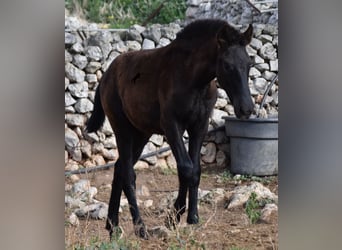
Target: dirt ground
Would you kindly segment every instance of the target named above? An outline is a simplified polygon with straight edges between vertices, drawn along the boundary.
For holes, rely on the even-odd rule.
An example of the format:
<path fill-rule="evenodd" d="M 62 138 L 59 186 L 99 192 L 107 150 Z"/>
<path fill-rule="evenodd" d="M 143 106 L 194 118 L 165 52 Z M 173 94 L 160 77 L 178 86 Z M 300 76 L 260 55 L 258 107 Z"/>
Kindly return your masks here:
<path fill-rule="evenodd" d="M 230 250 L 255 249 L 278 249 L 278 215 L 272 216 L 270 224 L 262 223 L 251 224 L 243 207 L 232 211 L 225 208 L 225 200 L 214 203 L 200 203 L 199 208 L 200 224 L 194 226 L 185 224 L 186 212 L 183 216 L 181 223 L 173 230 L 171 236 L 164 238 L 151 235 L 148 240 L 139 239 L 135 236 L 130 214 L 127 208 L 120 214 L 120 225 L 124 233 L 120 240 L 126 243 L 128 249 L 226 249 Z M 153 206 L 145 210 L 140 204 L 141 215 L 148 229 L 164 225 L 167 212 L 159 207 L 162 199 L 178 189 L 178 179 L 175 171 L 167 171 L 155 168 L 137 171 L 137 189 L 143 185 L 148 187 L 151 195 L 147 198 L 137 196 L 140 200 L 153 199 Z M 83 219 L 78 226 L 65 225 L 65 244 L 67 249 L 86 249 L 79 246 L 88 246 L 95 242 L 109 242 L 108 232 L 104 228 L 105 220 L 97 220 Z M 224 168 L 219 168 L 215 166 L 203 166 L 200 190 L 210 190 L 214 188 L 222 188 L 229 192 L 237 185 L 248 184 L 251 180 L 247 178 L 239 183 L 232 178 L 224 178 L 226 172 Z M 80 178 L 88 178 L 91 182 L 91 186 L 97 187 L 98 193 L 95 198 L 108 204 L 110 193 L 107 185 L 112 183 L 113 169 L 86 174 L 79 175 Z M 278 182 L 277 177 L 265 177 L 258 179 L 274 193 L 278 195 Z M 66 208 L 65 217 L 69 213 Z"/>

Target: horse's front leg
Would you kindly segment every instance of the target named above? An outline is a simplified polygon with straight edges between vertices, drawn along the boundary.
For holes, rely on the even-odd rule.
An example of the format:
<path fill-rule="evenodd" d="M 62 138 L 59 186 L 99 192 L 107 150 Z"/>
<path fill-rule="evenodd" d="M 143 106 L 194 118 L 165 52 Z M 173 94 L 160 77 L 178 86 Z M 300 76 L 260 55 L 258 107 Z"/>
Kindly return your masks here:
<path fill-rule="evenodd" d="M 189 154 L 191 159 L 193 163 L 193 175 L 189 185 L 189 207 L 188 212 L 187 223 L 192 224 L 196 224 L 199 222 L 198 209 L 198 189 L 200 182 L 201 171 L 200 160 L 200 150 L 206 133 L 208 128 L 208 122 L 206 119 L 205 121 L 197 123 L 195 126 L 188 130 L 189 136 Z"/>
<path fill-rule="evenodd" d="M 178 124 L 174 122 L 174 119 L 170 119 L 162 125 L 163 126 L 167 140 L 172 150 L 172 152 L 176 160 L 177 166 L 178 175 L 179 183 L 179 189 L 178 196 L 174 204 L 175 214 L 168 218 L 167 224 L 172 225 L 179 222 L 181 215 L 185 212 L 186 208 L 186 197 L 188 188 L 192 178 L 193 172 L 193 165 L 185 147 L 182 137 L 184 130 Z"/>

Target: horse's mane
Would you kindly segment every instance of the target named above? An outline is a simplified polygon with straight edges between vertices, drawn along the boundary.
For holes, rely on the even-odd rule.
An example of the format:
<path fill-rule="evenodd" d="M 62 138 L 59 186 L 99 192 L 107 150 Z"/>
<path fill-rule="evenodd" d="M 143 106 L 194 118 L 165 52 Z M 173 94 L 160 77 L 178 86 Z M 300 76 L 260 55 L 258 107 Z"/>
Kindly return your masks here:
<path fill-rule="evenodd" d="M 176 40 L 180 41 L 181 40 L 188 40 L 192 42 L 197 41 L 200 43 L 204 40 L 210 39 L 211 38 L 217 34 L 220 29 L 224 26 L 228 27 L 228 30 L 231 36 L 237 37 L 239 36 L 239 32 L 229 25 L 226 21 L 217 19 L 200 19 L 202 20 L 197 20 L 191 23 L 178 33 L 177 32 Z"/>

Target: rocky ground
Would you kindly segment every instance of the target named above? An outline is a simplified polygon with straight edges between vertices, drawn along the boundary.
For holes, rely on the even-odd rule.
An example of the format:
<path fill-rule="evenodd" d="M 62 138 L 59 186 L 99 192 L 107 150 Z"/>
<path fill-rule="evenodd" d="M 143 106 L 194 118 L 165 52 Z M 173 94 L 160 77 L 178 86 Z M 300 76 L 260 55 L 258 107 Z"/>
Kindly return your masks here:
<path fill-rule="evenodd" d="M 149 240 L 141 240 L 135 236 L 126 198 L 122 196 L 120 212 L 120 225 L 123 232 L 118 242 L 129 249 L 266 249 L 277 249 L 278 241 L 277 203 L 278 199 L 278 188 L 277 177 L 261 177 L 233 176 L 225 168 L 212 165 L 204 165 L 199 194 L 199 202 L 200 224 L 195 226 L 189 226 L 184 222 L 186 215 L 176 229 L 170 230 L 164 226 L 164 220 L 177 195 L 178 182 L 176 171 L 171 169 L 152 168 L 137 170 L 137 196 L 141 213 L 150 234 Z M 113 173 L 113 169 L 98 172 L 66 177 L 65 192 L 65 243 L 67 249 L 82 249 L 87 246 L 91 249 L 99 249 L 101 244 L 108 243 L 108 233 L 104 228 L 107 211 Z M 246 208 L 250 206 L 250 198 L 254 195 L 258 206 L 246 213 Z M 250 216 L 257 214 L 257 221 L 252 224 Z"/>

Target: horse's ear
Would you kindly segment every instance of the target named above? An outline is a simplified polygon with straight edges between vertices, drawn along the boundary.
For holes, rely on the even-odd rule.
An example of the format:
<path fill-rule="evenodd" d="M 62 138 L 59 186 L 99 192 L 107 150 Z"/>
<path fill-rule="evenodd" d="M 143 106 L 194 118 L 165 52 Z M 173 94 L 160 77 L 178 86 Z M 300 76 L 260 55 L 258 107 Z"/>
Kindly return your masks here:
<path fill-rule="evenodd" d="M 253 28 L 252 24 L 249 24 L 248 28 L 247 29 L 243 34 L 243 38 L 246 45 L 250 43 L 252 39 L 253 33 Z"/>
<path fill-rule="evenodd" d="M 217 34 L 217 40 L 219 48 L 224 48 L 228 46 L 227 40 L 227 36 L 226 34 L 227 32 L 225 27 L 222 27 Z"/>

